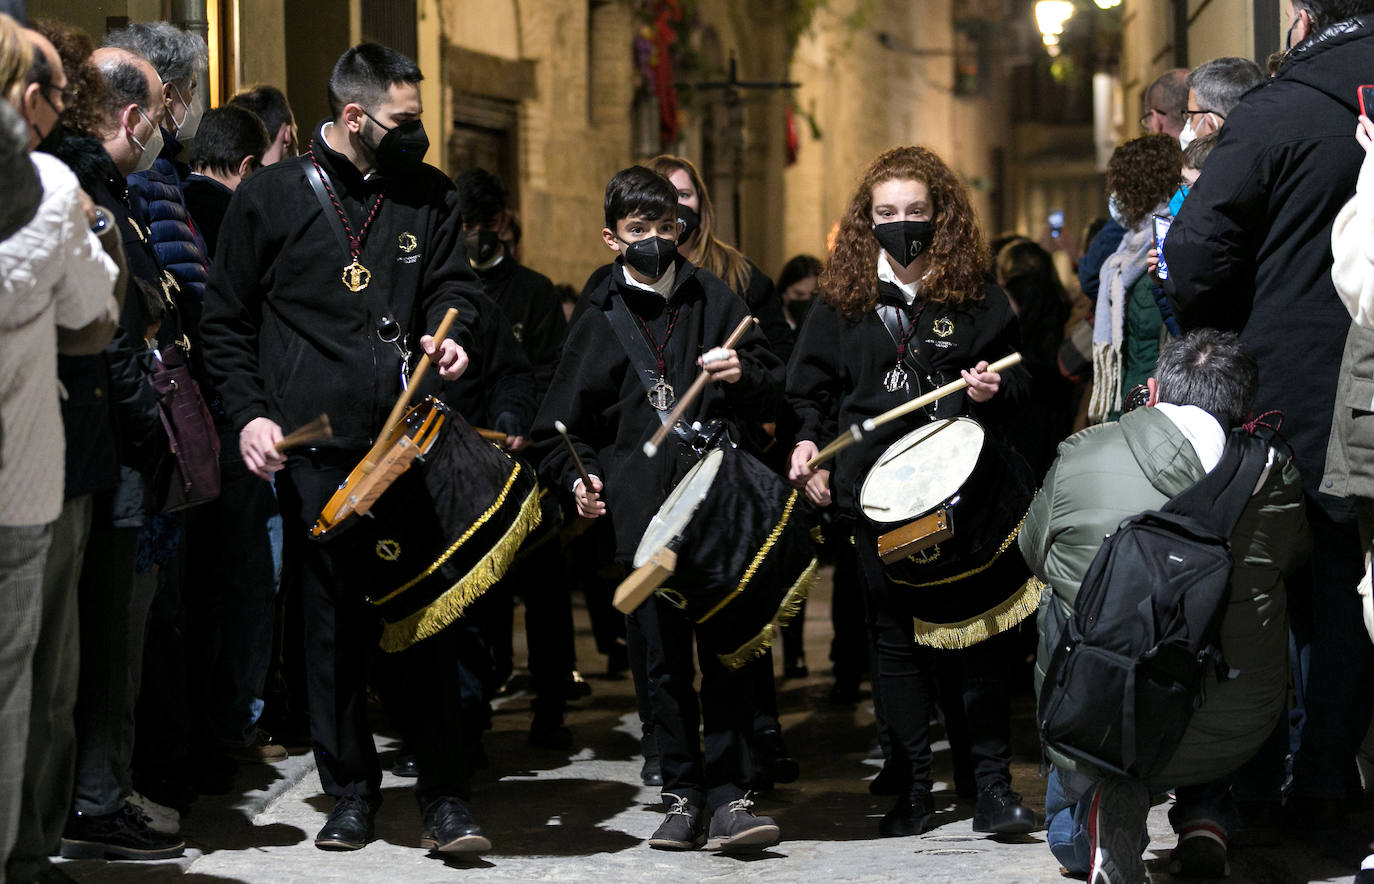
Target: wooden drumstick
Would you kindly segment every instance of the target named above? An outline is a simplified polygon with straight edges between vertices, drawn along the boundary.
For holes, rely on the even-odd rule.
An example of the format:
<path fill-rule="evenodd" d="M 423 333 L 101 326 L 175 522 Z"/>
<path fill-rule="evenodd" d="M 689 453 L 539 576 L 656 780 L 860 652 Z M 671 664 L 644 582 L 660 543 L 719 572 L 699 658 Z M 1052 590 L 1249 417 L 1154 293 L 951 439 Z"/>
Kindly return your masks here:
<path fill-rule="evenodd" d="M 481 438 L 485 440 L 497 443 L 504 443 L 508 435 L 500 431 L 491 429 L 474 427 L 474 429 Z"/>
<path fill-rule="evenodd" d="M 967 387 L 967 381 L 960 378 L 908 402 L 863 422 L 862 429 L 857 425 L 851 426 L 848 432 L 833 441 L 807 462 L 807 467 L 813 469 L 861 439 L 864 432 L 870 432 L 877 428 Z M 999 373 L 1020 363 L 1022 358 L 1020 352 L 1015 352 L 989 365 L 987 371 Z"/>
<path fill-rule="evenodd" d="M 594 494 L 592 480 L 569 435 L 566 425 L 561 420 L 555 420 L 554 427 L 561 436 L 579 473 L 588 494 Z"/>
<path fill-rule="evenodd" d="M 430 362 L 428 354 L 422 354 L 418 363 L 397 400 L 378 437 L 385 438 L 392 428 L 398 423 L 409 407 L 411 395 L 427 372 Z M 446 339 L 450 328 L 458 313 L 457 308 L 449 308 L 433 336 L 436 346 Z"/>
<path fill-rule="evenodd" d="M 332 428 L 327 415 L 321 414 L 318 418 L 300 427 L 283 437 L 274 447 L 276 451 L 281 452 L 296 447 L 332 438 Z"/>
<path fill-rule="evenodd" d="M 704 389 L 710 378 L 710 373 L 703 368 L 684 395 L 680 397 L 667 419 L 656 431 L 649 441 L 644 444 L 643 450 L 647 457 L 654 457 L 673 427 Z M 743 318 L 719 349 L 729 350 L 733 348 L 752 325 L 757 324 L 758 320 L 751 315 Z"/>

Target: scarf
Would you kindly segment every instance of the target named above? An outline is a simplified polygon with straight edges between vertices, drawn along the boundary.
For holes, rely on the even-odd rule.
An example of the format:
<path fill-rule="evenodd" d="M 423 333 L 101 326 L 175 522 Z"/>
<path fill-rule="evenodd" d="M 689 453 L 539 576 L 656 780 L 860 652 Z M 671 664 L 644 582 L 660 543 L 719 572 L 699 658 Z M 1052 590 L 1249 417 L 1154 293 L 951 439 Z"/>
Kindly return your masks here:
<path fill-rule="evenodd" d="M 1122 349 L 1124 330 L 1124 307 L 1130 290 L 1145 273 L 1147 253 L 1153 246 L 1153 227 L 1149 215 L 1139 228 L 1127 231 L 1116 251 L 1105 260 L 1100 272 L 1100 287 L 1095 309 L 1093 336 L 1093 386 L 1088 412 L 1089 420 L 1095 423 L 1104 421 L 1111 413 L 1120 411 L 1122 406 Z"/>

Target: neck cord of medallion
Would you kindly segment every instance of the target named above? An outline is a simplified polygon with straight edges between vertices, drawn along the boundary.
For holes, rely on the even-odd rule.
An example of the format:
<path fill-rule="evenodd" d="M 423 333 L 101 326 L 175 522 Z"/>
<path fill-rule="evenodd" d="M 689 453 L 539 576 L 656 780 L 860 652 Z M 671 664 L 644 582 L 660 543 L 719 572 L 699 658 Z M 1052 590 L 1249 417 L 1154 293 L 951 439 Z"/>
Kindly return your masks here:
<path fill-rule="evenodd" d="M 346 215 L 331 185 L 329 178 L 311 149 L 307 153 L 342 226 L 349 245 L 351 262 L 345 266 L 341 277 L 344 285 L 354 293 L 360 292 L 370 284 L 371 273 L 359 260 L 366 237 L 385 199 L 385 192 L 379 192 L 364 222 L 355 237 Z"/>

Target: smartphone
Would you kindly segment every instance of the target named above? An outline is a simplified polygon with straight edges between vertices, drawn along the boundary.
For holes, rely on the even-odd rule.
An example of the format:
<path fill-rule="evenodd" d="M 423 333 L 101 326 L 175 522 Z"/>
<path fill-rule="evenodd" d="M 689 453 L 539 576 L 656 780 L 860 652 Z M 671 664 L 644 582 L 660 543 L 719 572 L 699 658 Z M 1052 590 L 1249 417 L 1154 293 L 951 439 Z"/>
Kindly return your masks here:
<path fill-rule="evenodd" d="M 1064 222 L 1064 214 L 1062 210 L 1054 209 L 1048 215 L 1048 222 L 1050 229 L 1050 234 L 1052 238 L 1059 238 L 1062 233 Z"/>
<path fill-rule="evenodd" d="M 1370 112 L 1374 110 L 1374 85 L 1362 85 L 1358 87 L 1358 96 L 1361 115 L 1370 116 Z"/>
<path fill-rule="evenodd" d="M 1155 245 L 1159 258 L 1157 273 L 1158 278 L 1162 280 L 1168 278 L 1168 269 L 1164 257 L 1163 247 L 1167 234 L 1172 222 L 1172 218 L 1155 214 L 1153 218 L 1153 229 Z"/>

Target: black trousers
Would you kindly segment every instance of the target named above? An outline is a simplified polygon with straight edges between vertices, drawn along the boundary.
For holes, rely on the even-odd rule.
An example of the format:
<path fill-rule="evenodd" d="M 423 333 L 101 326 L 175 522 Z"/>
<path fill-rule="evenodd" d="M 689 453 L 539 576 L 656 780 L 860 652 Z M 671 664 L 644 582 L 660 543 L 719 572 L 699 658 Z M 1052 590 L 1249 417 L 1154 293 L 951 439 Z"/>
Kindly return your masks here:
<path fill-rule="evenodd" d="M 701 672 L 700 706 L 694 684 L 696 672 L 693 663 L 694 623 L 671 605 L 654 595 L 629 616 L 630 660 L 636 660 L 636 646 L 642 641 L 646 691 L 641 694 L 652 710 L 653 736 L 658 748 L 665 792 L 713 809 L 745 795 L 741 773 L 747 763 L 747 741 L 753 729 L 756 676 L 749 666 L 732 672 L 719 662 L 710 647 L 697 642 L 697 657 Z M 700 735 L 704 728 L 704 751 Z"/>
<path fill-rule="evenodd" d="M 575 667 L 574 626 L 569 586 L 564 577 L 562 553 L 556 535 L 522 553 L 502 580 L 486 594 L 484 633 L 492 649 L 497 679 L 503 683 L 513 670 L 513 647 L 512 642 L 514 597 L 518 596 L 524 603 L 530 686 L 534 696 L 532 704 L 535 714 L 561 722 L 566 705 L 567 684 Z"/>
<path fill-rule="evenodd" d="M 856 530 L 856 548 L 868 599 L 869 622 L 877 652 L 875 690 L 888 733 L 890 760 L 900 770 L 909 770 L 911 784 L 931 786 L 933 757 L 929 726 L 937 696 L 935 678 L 940 674 L 944 696 L 961 698 L 976 785 L 980 790 L 996 782 L 1010 783 L 1010 710 L 1006 676 L 1013 634 L 1004 634 L 962 650 L 936 650 L 915 644 L 910 594 L 916 590 L 889 582 L 876 552 L 876 538 L 863 523 Z M 958 584 L 939 590 L 958 592 Z M 984 573 L 996 579 L 996 567 Z"/>
<path fill-rule="evenodd" d="M 458 629 L 447 629 L 394 655 L 377 651 L 381 622 L 366 602 L 340 585 L 325 549 L 307 535 L 324 504 L 363 454 L 330 453 L 311 457 L 293 457 L 278 477 L 278 494 L 283 519 L 286 565 L 297 570 L 303 606 L 306 680 L 314 752 L 323 790 L 332 797 L 355 795 L 379 803 L 381 771 L 368 718 L 367 689 L 375 660 L 375 682 L 405 743 L 415 753 L 419 774 L 414 791 L 422 807 L 442 796 L 470 797 L 470 777 L 462 740 Z"/>

